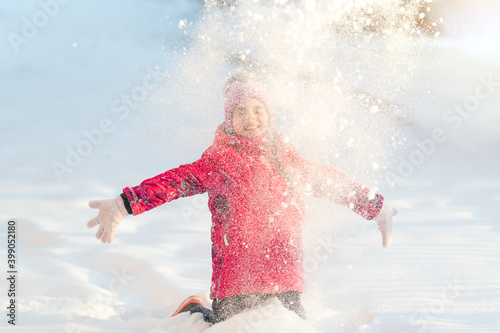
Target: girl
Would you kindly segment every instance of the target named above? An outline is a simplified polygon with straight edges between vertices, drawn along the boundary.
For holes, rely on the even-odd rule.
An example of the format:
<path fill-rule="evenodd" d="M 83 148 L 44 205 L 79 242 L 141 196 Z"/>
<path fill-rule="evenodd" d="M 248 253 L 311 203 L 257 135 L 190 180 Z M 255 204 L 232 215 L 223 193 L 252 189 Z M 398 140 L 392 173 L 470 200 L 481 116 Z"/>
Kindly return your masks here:
<path fill-rule="evenodd" d="M 397 212 L 385 203 L 382 195 L 370 193 L 368 189 L 349 179 L 342 173 L 331 167 L 314 164 L 303 158 L 289 145 L 285 144 L 276 131 L 274 115 L 261 83 L 240 75 L 230 79 L 226 86 L 224 110 L 226 119 L 217 129 L 214 142 L 197 161 L 176 168 L 144 181 L 139 186 L 123 188 L 123 193 L 114 199 L 89 202 L 89 206 L 100 210 L 97 217 L 88 222 L 88 228 L 100 224 L 96 237 L 105 243 L 111 243 L 117 226 L 123 217 L 130 214 L 137 215 L 177 198 L 208 192 L 209 198 L 208 206 L 212 214 L 211 238 L 212 242 L 212 281 L 210 293 L 212 301 L 212 311 L 204 307 L 198 296 L 188 297 L 173 315 L 183 312 L 202 312 L 205 321 L 213 323 L 221 322 L 246 309 L 263 306 L 276 296 L 283 305 L 304 319 L 306 315 L 300 301 L 300 294 L 304 289 L 301 240 L 304 217 L 303 194 L 329 198 L 333 202 L 343 204 L 366 219 L 375 219 L 382 234 L 384 248 L 390 245 L 392 236 L 392 216 Z"/>

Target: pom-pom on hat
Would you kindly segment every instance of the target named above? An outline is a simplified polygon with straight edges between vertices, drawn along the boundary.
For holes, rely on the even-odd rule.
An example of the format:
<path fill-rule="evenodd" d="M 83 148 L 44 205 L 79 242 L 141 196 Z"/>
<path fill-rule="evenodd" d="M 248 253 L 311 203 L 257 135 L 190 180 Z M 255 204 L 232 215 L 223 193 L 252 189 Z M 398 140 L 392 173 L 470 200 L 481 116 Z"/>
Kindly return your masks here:
<path fill-rule="evenodd" d="M 242 82 L 238 81 L 231 84 L 226 93 L 225 98 L 225 103 L 224 107 L 225 111 L 225 116 L 224 127 L 228 134 L 235 135 L 232 119 L 235 107 L 243 100 L 249 98 L 253 98 L 257 99 L 265 105 L 268 116 L 270 129 L 274 122 L 274 117 L 266 95 L 264 86 L 259 82 L 251 80 L 246 82 Z"/>

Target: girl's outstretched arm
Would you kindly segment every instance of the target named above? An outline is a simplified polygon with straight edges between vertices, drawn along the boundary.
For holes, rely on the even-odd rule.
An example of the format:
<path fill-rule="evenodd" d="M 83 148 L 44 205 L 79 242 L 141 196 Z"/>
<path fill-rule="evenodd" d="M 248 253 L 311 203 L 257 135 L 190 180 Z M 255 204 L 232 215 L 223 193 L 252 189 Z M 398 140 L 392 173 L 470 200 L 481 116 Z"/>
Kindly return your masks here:
<path fill-rule="evenodd" d="M 397 215 L 397 210 L 384 203 L 384 197 L 381 195 L 350 179 L 343 173 L 332 167 L 313 163 L 302 157 L 295 150 L 291 149 L 288 152 L 288 156 L 293 162 L 296 169 L 305 180 L 306 190 L 310 194 L 317 197 L 325 197 L 336 203 L 344 205 L 367 220 L 375 219 L 382 235 L 384 248 L 390 246 L 392 239 L 392 216 Z"/>
<path fill-rule="evenodd" d="M 295 151 L 295 150 L 290 149 L 287 153 L 294 167 L 298 172 L 300 177 L 302 178 L 299 182 L 304 185 L 304 193 L 317 197 L 322 197 L 327 198 L 336 203 L 341 204 L 349 208 L 366 219 L 370 220 L 376 217 L 382 209 L 384 200 L 383 196 L 350 179 L 343 173 L 332 167 L 313 163 L 302 157 Z"/>
<path fill-rule="evenodd" d="M 181 197 L 190 196 L 203 193 L 207 191 L 210 181 L 213 177 L 214 171 L 213 163 L 207 158 L 203 157 L 197 161 L 190 164 L 182 165 L 177 168 L 169 170 L 152 178 L 143 181 L 140 185 L 133 187 L 127 187 L 122 190 L 130 206 L 133 215 L 137 215 L 163 204 Z"/>
<path fill-rule="evenodd" d="M 104 243 L 112 243 L 115 231 L 121 219 L 130 214 L 137 215 L 162 204 L 180 197 L 188 196 L 205 192 L 211 181 L 214 181 L 216 173 L 213 173 L 213 166 L 209 159 L 203 157 L 194 163 L 181 166 L 144 181 L 139 186 L 133 187 L 126 187 L 121 194 L 114 199 L 93 201 L 89 201 L 89 207 L 99 209 L 99 213 L 97 217 L 89 221 L 87 225 L 90 229 L 98 224 L 100 225 L 96 237 Z"/>

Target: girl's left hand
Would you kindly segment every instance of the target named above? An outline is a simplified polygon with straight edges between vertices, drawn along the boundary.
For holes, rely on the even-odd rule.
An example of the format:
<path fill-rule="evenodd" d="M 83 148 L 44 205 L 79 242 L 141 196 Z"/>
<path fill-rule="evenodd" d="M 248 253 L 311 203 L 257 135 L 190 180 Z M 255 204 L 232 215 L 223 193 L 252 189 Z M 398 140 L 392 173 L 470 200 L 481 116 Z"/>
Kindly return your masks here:
<path fill-rule="evenodd" d="M 392 216 L 397 215 L 397 210 L 390 206 L 386 204 L 384 204 L 381 211 L 375 218 L 377 222 L 378 227 L 382 235 L 383 243 L 383 247 L 388 247 L 391 245 L 393 232 L 392 229 Z"/>

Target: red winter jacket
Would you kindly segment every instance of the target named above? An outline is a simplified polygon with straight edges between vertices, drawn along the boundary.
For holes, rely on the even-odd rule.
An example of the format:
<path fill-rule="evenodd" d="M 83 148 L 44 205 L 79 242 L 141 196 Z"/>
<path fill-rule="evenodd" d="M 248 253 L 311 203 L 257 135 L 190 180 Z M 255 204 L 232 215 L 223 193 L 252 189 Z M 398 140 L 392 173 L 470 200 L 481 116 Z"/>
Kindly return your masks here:
<path fill-rule="evenodd" d="M 302 292 L 304 288 L 303 280 L 301 239 L 304 216 L 303 194 L 330 198 L 335 202 L 343 204 L 367 219 L 373 219 L 383 206 L 383 197 L 378 194 L 369 195 L 369 190 L 350 180 L 343 174 L 333 168 L 314 164 L 299 156 L 293 148 L 282 143 L 280 139 L 272 140 L 265 137 L 249 139 L 227 135 L 219 128 L 213 143 L 196 162 L 178 167 L 143 182 L 138 187 L 126 187 L 124 191 L 135 216 L 164 203 L 182 197 L 208 192 L 209 198 L 208 206 L 212 214 L 211 238 L 212 242 L 212 274 L 211 297 L 215 299 L 246 293 L 274 293 L 290 290 Z"/>

